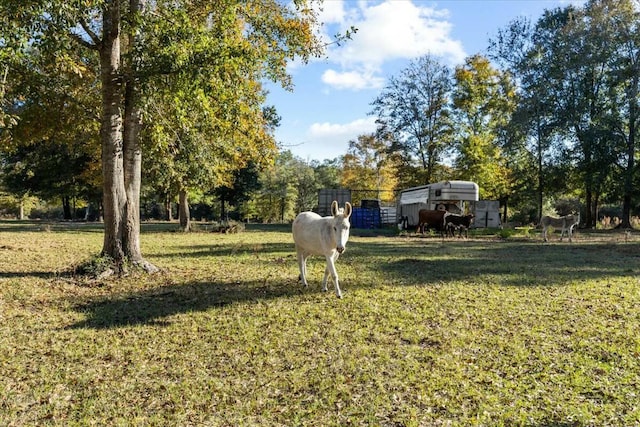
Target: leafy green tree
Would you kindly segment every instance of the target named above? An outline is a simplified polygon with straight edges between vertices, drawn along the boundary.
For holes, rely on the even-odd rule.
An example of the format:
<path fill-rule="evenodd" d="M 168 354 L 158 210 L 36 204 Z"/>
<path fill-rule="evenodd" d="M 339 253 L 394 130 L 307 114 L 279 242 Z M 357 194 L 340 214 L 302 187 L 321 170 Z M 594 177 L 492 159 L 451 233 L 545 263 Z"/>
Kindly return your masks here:
<path fill-rule="evenodd" d="M 594 201 L 602 191 L 603 186 L 615 160 L 615 146 L 608 142 L 607 129 L 603 127 L 603 115 L 609 108 L 607 83 L 608 65 L 610 60 L 612 43 L 607 29 L 594 26 L 591 18 L 585 15 L 586 10 L 567 7 L 545 15 L 539 22 L 540 26 L 549 32 L 548 42 L 551 64 L 544 64 L 544 76 L 549 90 L 556 99 L 554 113 L 561 123 L 557 133 L 578 142 L 572 147 L 568 147 L 566 159 L 577 165 L 577 171 L 581 179 L 586 207 L 585 223 L 591 226 L 596 225 L 594 216 L 596 209 Z"/>
<path fill-rule="evenodd" d="M 221 207 L 220 218 L 225 220 L 227 216 L 226 203 L 237 206 L 250 200 L 253 194 L 259 190 L 261 186 L 259 179 L 259 169 L 256 163 L 250 162 L 247 166 L 234 172 L 233 177 L 233 182 L 228 186 L 223 186 L 216 188 L 214 192 L 220 202 Z"/>
<path fill-rule="evenodd" d="M 623 209 L 623 225 L 627 226 L 632 195 L 635 166 L 635 128 L 638 99 L 638 12 L 632 1 L 620 0 L 616 1 L 591 1 L 581 8 L 570 6 L 548 11 L 531 27 L 517 20 L 506 30 L 502 31 L 493 47 L 497 57 L 504 61 L 521 83 L 521 102 L 519 108 L 522 128 L 530 134 L 537 136 L 540 188 L 548 192 L 554 188 L 550 185 L 543 185 L 543 176 L 550 176 L 542 170 L 542 152 L 552 153 L 557 164 L 575 165 L 581 184 L 586 207 L 585 223 L 591 226 L 595 225 L 598 202 L 603 193 L 622 193 Z M 622 189 L 611 188 L 611 173 L 623 176 Z M 554 147 L 551 142 L 555 140 L 561 142 Z"/>
<path fill-rule="evenodd" d="M 324 188 L 333 189 L 340 188 L 340 177 L 342 169 L 342 160 L 338 157 L 333 159 L 326 159 L 322 162 L 312 161 L 310 165 L 314 171 L 316 181 L 320 189 Z"/>
<path fill-rule="evenodd" d="M 261 188 L 256 196 L 256 213 L 258 217 L 267 222 L 283 222 L 292 220 L 298 212 L 298 198 L 300 192 L 296 187 L 300 165 L 303 161 L 296 158 L 289 150 L 285 150 L 277 156 L 273 165 L 263 170 L 260 175 L 260 184 Z"/>
<path fill-rule="evenodd" d="M 615 47 L 607 63 L 603 57 L 597 64 L 605 63 L 611 67 L 606 84 L 608 99 L 602 111 L 604 118 L 601 122 L 596 136 L 597 148 L 606 150 L 603 163 L 614 164 L 612 159 L 617 153 L 607 150 L 608 142 L 618 142 L 622 161 L 618 163 L 617 174 L 622 176 L 623 209 L 621 227 L 630 228 L 632 197 L 639 195 L 635 188 L 637 142 L 640 135 L 640 43 L 640 10 L 637 3 L 631 0 L 600 1 L 592 0 L 585 7 L 586 20 L 589 24 L 589 39 L 596 47 L 608 52 L 605 48 L 609 42 Z"/>
<path fill-rule="evenodd" d="M 291 7 L 274 0 L 258 0 L 243 2 L 228 0 L 213 2 L 204 1 L 150 2 L 143 0 L 92 0 L 70 3 L 63 0 L 44 2 L 16 2 L 12 0 L 1 0 L 0 5 L 0 22 L 9 23 L 0 29 L 0 40 L 19 40 L 12 48 L 21 53 L 33 49 L 62 59 L 65 65 L 74 65 L 70 53 L 83 48 L 95 54 L 99 62 L 99 85 L 101 94 L 100 133 L 102 160 L 104 227 L 103 254 L 113 259 L 117 271 L 128 261 L 153 272 L 157 269 L 143 258 L 140 248 L 139 212 L 143 145 L 139 134 L 143 117 L 143 95 L 149 86 L 160 85 L 161 77 L 179 73 L 183 76 L 211 75 L 226 83 L 229 74 L 244 67 L 289 86 L 291 82 L 286 70 L 286 64 L 298 56 L 304 60 L 323 51 L 315 32 L 316 16 L 305 0 L 295 1 Z M 232 90 L 225 92 L 230 100 L 235 96 Z M 0 69 L 5 69 L 9 62 L 0 63 Z M 225 121 L 227 116 L 210 118 Z M 194 78 L 193 82 L 202 83 L 203 79 Z"/>
<path fill-rule="evenodd" d="M 343 158 L 342 181 L 342 186 L 346 188 L 364 190 L 376 190 L 378 199 L 389 201 L 394 200 L 394 191 L 397 185 L 397 174 L 396 165 L 393 161 L 393 157 L 388 155 L 388 148 L 389 144 L 385 141 L 377 138 L 376 134 L 358 136 L 357 140 L 349 141 L 349 148 Z M 352 202 L 356 204 L 360 202 L 358 196 L 354 194 Z"/>
<path fill-rule="evenodd" d="M 255 195 L 253 203 L 256 216 L 266 222 L 284 222 L 293 220 L 299 212 L 316 209 L 318 205 L 318 193 L 321 188 L 337 188 L 341 187 L 340 181 L 342 170 L 339 166 L 340 162 L 338 159 L 326 160 L 322 163 L 316 162 L 309 163 L 300 158 L 293 155 L 288 149 L 278 154 L 273 165 L 260 171 L 260 188 Z"/>
<path fill-rule="evenodd" d="M 296 192 L 295 203 L 295 209 L 296 213 L 309 210 L 313 210 L 318 204 L 318 193 L 319 187 L 313 168 L 308 164 L 300 159 L 296 159 L 299 160 L 295 164 L 295 171 L 294 187 Z"/>
<path fill-rule="evenodd" d="M 245 167 L 250 162 L 263 165 L 270 161 L 276 149 L 273 131 L 280 120 L 273 108 L 261 108 L 266 96 L 260 86 L 260 64 L 251 62 L 247 59 L 239 59 L 233 64 L 221 63 L 219 73 L 193 75 L 180 71 L 163 78 L 164 85 L 150 88 L 147 100 L 149 106 L 149 142 L 151 155 L 149 161 L 151 169 L 157 171 L 156 175 L 163 177 L 163 189 L 173 188 L 179 195 L 179 215 L 181 228 L 187 232 L 190 227 L 190 216 L 188 194 L 195 190 L 210 191 L 217 187 L 232 185 L 234 172 Z M 242 32 L 229 35 L 236 38 L 238 43 L 243 43 Z M 218 74 L 224 72 L 223 78 Z"/>
<path fill-rule="evenodd" d="M 437 166 L 442 159 L 443 154 L 451 147 L 453 128 L 450 115 L 451 73 L 449 68 L 440 64 L 432 57 L 428 55 L 411 62 L 407 68 L 402 70 L 399 77 L 391 77 L 388 84 L 374 101 L 372 113 L 377 116 L 383 134 L 393 134 L 395 139 L 394 150 L 405 155 L 405 163 L 412 164 L 417 160 L 419 166 L 424 172 L 424 184 L 431 182 L 435 175 Z"/>
<path fill-rule="evenodd" d="M 27 146 L 22 145 L 9 154 L 5 154 L 4 173 L 4 180 L 6 188 L 12 193 L 21 197 L 31 194 L 46 200 L 62 200 L 64 219 L 72 219 L 76 216 L 73 207 L 77 200 L 95 201 L 96 197 L 99 193 L 96 184 L 96 177 L 91 174 L 96 172 L 90 168 L 96 163 L 95 152 L 87 152 L 81 143 L 74 146 L 67 143 L 58 143 L 54 141 L 44 141 Z"/>
<path fill-rule="evenodd" d="M 253 147 L 255 153 L 262 153 L 262 162 L 271 157 L 268 151 L 276 149 L 273 140 L 266 133 L 262 140 L 248 140 L 249 132 L 225 129 L 226 122 L 221 126 L 209 117 L 217 117 L 218 112 L 212 111 L 212 107 L 221 105 L 215 99 L 202 94 L 191 99 L 186 92 L 178 91 L 166 94 L 167 98 L 163 101 L 155 100 L 150 129 L 147 163 L 153 174 L 150 178 L 157 178 L 160 190 L 179 194 L 179 215 L 181 228 L 185 231 L 190 230 L 189 194 L 193 191 L 210 191 L 221 185 L 231 185 L 235 170 L 241 168 L 254 158 L 249 149 Z M 259 117 L 252 118 L 238 118 L 238 122 L 244 120 L 245 126 L 255 122 L 254 127 L 258 127 Z"/>
<path fill-rule="evenodd" d="M 12 69 L 20 76 L 12 80 L 12 84 L 5 93 L 5 109 L 14 120 L 9 128 L 0 129 L 0 137 L 3 142 L 0 148 L 7 187 L 20 198 L 29 193 L 48 200 L 60 199 L 63 205 L 64 217 L 69 220 L 74 216 L 71 204 L 79 198 L 98 206 L 100 197 L 98 122 L 96 118 L 99 107 L 99 95 L 96 90 L 86 90 L 85 85 L 87 80 L 95 78 L 94 67 L 89 57 L 75 56 L 76 67 L 65 68 L 55 74 L 58 64 L 35 50 L 26 62 L 13 64 Z"/>
<path fill-rule="evenodd" d="M 482 198 L 500 199 L 510 192 L 511 175 L 501 148 L 504 142 L 500 138 L 503 134 L 502 129 L 506 127 L 515 106 L 515 88 L 508 74 L 499 71 L 492 67 L 488 59 L 476 54 L 465 61 L 465 65 L 457 67 L 455 73 L 456 83 L 453 96 L 453 103 L 457 120 L 458 154 L 455 163 L 457 178 L 474 181 L 480 186 Z"/>
<path fill-rule="evenodd" d="M 226 218 L 225 201 L 235 205 L 245 204 L 250 200 L 253 193 L 260 189 L 260 170 L 266 167 L 274 156 L 275 150 L 275 145 L 272 132 L 279 126 L 281 119 L 274 106 L 268 106 L 261 109 L 261 116 L 245 122 L 250 124 L 249 129 L 243 131 L 233 139 L 247 137 L 252 130 L 256 131 L 256 126 L 251 124 L 257 123 L 264 123 L 253 143 L 254 149 L 245 151 L 241 158 L 242 162 L 236 161 L 236 164 L 243 164 L 242 168 L 234 170 L 232 182 L 216 187 L 215 192 L 220 200 L 222 220 Z M 255 96 L 257 92 L 254 87 L 249 86 L 248 93 Z M 249 217 L 249 206 L 245 206 L 245 217 Z M 256 99 L 263 100 L 262 94 Z M 249 108 L 244 110 L 258 112 Z"/>
<path fill-rule="evenodd" d="M 557 117 L 553 110 L 554 100 L 546 84 L 543 65 L 549 61 L 549 50 L 537 44 L 549 39 L 545 29 L 532 25 L 528 18 L 520 18 L 511 22 L 507 28 L 499 31 L 495 40 L 491 40 L 489 50 L 492 54 L 492 58 L 502 65 L 518 81 L 517 106 L 506 129 L 507 137 L 503 147 L 513 173 L 513 196 L 516 206 L 520 205 L 521 210 L 527 211 L 528 195 L 536 195 L 535 202 L 537 212 L 534 218 L 525 217 L 523 221 L 540 220 L 543 208 L 543 195 L 549 186 L 545 179 L 548 175 L 555 160 L 552 155 L 553 142 L 557 141 L 553 136 L 558 126 Z"/>

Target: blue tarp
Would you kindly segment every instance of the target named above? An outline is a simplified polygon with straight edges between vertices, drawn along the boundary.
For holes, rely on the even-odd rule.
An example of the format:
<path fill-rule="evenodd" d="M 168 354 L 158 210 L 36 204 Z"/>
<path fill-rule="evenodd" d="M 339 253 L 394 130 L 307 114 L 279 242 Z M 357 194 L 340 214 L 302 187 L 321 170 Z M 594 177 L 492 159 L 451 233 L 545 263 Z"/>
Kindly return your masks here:
<path fill-rule="evenodd" d="M 350 218 L 351 226 L 354 228 L 368 229 L 377 228 L 381 226 L 381 220 L 380 209 L 370 209 L 357 207 L 353 209 L 352 214 Z"/>

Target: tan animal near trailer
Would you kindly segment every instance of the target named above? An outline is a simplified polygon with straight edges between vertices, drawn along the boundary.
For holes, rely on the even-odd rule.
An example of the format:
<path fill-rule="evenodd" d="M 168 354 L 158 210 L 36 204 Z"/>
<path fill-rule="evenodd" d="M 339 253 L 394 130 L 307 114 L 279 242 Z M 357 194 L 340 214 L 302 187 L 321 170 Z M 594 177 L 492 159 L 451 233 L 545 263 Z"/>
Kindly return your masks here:
<path fill-rule="evenodd" d="M 547 236 L 547 232 L 549 227 L 556 229 L 561 228 L 560 242 L 561 241 L 566 230 L 568 237 L 570 243 L 572 240 L 572 234 L 574 227 L 578 225 L 580 221 L 580 215 L 570 214 L 562 217 L 544 216 L 541 219 L 541 224 L 543 228 L 543 237 L 545 242 L 548 242 Z"/>

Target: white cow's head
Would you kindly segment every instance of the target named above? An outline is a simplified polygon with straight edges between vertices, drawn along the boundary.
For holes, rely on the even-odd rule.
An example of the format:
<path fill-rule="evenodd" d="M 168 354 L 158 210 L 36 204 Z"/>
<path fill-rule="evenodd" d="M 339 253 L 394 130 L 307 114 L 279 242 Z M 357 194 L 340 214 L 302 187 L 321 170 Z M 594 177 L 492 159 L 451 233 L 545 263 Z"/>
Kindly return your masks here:
<path fill-rule="evenodd" d="M 349 218 L 352 212 L 352 208 L 349 202 L 345 202 L 345 208 L 339 208 L 337 200 L 332 202 L 331 211 L 334 219 L 333 224 L 333 231 L 336 243 L 336 250 L 340 253 L 344 252 L 349 237 L 350 227 Z"/>

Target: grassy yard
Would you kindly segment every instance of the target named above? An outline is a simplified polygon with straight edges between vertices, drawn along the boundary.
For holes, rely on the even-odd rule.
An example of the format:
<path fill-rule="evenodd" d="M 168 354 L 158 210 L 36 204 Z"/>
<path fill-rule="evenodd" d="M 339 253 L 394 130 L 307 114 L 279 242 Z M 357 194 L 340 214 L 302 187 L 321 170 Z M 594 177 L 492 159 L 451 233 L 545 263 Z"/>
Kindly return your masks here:
<path fill-rule="evenodd" d="M 82 263 L 101 249 L 102 231 L 96 224 L 53 225 L 0 221 L 0 425 L 243 426 L 454 426 L 487 425 L 567 426 L 640 425 L 640 236 L 608 233 L 577 235 L 572 244 L 558 242 L 557 233 L 547 245 L 537 236 L 500 238 L 489 236 L 444 241 L 436 237 L 358 235 L 356 229 L 337 265 L 345 298 L 319 291 L 325 262 L 315 257 L 309 264 L 309 289 L 300 287 L 289 227 L 249 226 L 243 234 L 176 233 L 171 225 L 143 224 L 142 252 L 163 271 L 153 276 L 137 275 L 97 282 L 70 275 L 69 267 Z"/>

